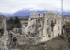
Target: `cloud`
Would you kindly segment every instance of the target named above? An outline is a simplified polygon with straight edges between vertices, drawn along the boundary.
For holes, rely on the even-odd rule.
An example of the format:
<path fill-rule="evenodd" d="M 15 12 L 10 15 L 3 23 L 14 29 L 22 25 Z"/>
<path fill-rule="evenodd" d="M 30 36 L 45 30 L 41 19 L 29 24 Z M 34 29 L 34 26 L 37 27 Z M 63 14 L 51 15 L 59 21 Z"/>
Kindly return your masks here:
<path fill-rule="evenodd" d="M 60 10 L 61 8 L 61 0 L 5 0 L 7 1 L 3 0 L 0 0 L 0 12 L 14 13 L 15 12 L 22 9 L 28 9 L 26 8 L 37 9 L 42 9 L 55 10 Z M 64 10 L 70 10 L 70 1 L 68 0 L 64 0 Z"/>

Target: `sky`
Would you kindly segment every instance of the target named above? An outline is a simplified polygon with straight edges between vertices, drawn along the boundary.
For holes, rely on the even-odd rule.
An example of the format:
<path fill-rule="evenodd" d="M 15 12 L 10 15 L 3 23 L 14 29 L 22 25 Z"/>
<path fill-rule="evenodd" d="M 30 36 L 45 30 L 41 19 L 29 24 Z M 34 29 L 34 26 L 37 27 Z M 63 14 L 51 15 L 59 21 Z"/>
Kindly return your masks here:
<path fill-rule="evenodd" d="M 25 9 L 36 10 L 56 10 L 60 11 L 61 9 L 61 0 L 0 0 L 0 12 L 7 13 L 13 13 L 19 10 Z M 70 11 L 70 0 L 63 0 L 63 10 L 66 11 Z"/>

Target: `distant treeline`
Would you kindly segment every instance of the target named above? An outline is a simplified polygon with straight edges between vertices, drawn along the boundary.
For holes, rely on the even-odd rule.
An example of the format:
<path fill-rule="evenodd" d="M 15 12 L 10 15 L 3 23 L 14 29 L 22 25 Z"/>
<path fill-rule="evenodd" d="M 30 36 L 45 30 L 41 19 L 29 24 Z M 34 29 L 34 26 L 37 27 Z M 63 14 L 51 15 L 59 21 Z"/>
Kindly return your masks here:
<path fill-rule="evenodd" d="M 17 17 L 21 20 L 28 20 L 29 16 L 16 16 L 12 16 L 13 20 L 15 17 Z M 7 20 L 11 18 L 12 17 L 7 17 Z"/>

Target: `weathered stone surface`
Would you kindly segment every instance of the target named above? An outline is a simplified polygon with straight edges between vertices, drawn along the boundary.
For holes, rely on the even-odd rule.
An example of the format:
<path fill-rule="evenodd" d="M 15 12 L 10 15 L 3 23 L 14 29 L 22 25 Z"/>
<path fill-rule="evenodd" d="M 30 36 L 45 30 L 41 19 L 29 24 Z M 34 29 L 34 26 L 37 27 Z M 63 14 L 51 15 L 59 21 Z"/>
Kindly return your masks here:
<path fill-rule="evenodd" d="M 28 25 L 26 31 L 27 29 L 26 33 L 31 37 L 42 37 L 42 39 L 40 39 L 41 42 L 44 37 L 46 37 L 45 40 L 49 40 L 53 38 L 58 37 L 60 35 L 61 35 L 62 30 L 61 32 L 62 26 L 62 22 L 61 24 L 62 18 L 59 14 L 51 12 L 47 12 L 46 14 L 46 12 L 42 14 L 35 13 L 31 13 L 28 21 Z"/>
<path fill-rule="evenodd" d="M 22 50 L 20 49 L 10 49 L 13 50 Z"/>

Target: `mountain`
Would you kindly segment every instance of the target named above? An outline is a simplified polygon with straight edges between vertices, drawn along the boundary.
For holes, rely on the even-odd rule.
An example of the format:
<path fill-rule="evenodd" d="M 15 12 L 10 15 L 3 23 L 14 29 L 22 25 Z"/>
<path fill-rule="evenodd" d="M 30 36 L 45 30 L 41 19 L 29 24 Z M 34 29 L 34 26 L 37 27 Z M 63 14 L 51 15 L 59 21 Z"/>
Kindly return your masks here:
<path fill-rule="evenodd" d="M 33 10 L 29 9 L 22 9 L 24 10 L 20 10 L 12 14 L 4 13 L 0 13 L 2 15 L 4 15 L 8 17 L 13 16 L 28 16 L 26 17 L 30 16 L 31 11 L 32 12 L 42 13 L 47 12 L 51 12 L 48 10 L 41 10 L 31 9 Z M 70 15 L 70 11 L 65 11 L 64 10 L 63 15 Z M 60 12 L 56 10 L 51 11 L 54 12 L 56 12 L 60 14 Z"/>
<path fill-rule="evenodd" d="M 3 15 L 3 13 L 0 13 L 0 15 Z"/>
<path fill-rule="evenodd" d="M 15 16 L 29 16 L 31 12 L 35 12 L 42 13 L 47 12 L 47 10 L 20 10 L 16 12 L 12 15 Z"/>
<path fill-rule="evenodd" d="M 4 13 L 2 14 L 8 17 L 12 16 L 13 14 Z"/>
<path fill-rule="evenodd" d="M 30 13 L 33 12 L 41 13 L 48 12 L 55 12 L 59 14 L 60 14 L 62 13 L 56 10 L 51 11 L 47 10 L 31 10 L 27 9 L 25 10 L 20 10 L 14 13 L 13 16 L 30 16 Z M 70 17 L 70 11 L 63 11 L 63 15 L 69 15 Z"/>
<path fill-rule="evenodd" d="M 11 16 L 12 16 L 12 14 L 4 13 L 0 13 L 0 15 L 4 15 L 8 17 Z"/>
<path fill-rule="evenodd" d="M 63 12 L 63 15 L 70 15 L 70 12 L 65 12 L 67 11 Z"/>

